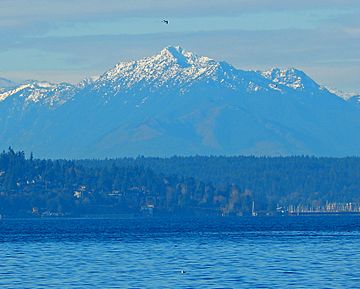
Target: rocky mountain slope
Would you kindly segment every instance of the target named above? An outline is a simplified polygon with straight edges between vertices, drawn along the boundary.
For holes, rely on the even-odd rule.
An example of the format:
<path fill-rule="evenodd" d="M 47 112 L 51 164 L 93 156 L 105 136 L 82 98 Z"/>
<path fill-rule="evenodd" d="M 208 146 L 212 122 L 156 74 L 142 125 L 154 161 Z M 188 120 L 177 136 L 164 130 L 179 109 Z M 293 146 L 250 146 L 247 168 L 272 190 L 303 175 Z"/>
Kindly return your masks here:
<path fill-rule="evenodd" d="M 33 152 L 42 157 L 88 158 L 147 155 L 156 156 L 208 154 L 234 155 L 283 155 L 306 154 L 322 156 L 360 155 L 360 107 L 355 99 L 345 100 L 318 84 L 303 72 L 296 69 L 274 69 L 262 72 L 240 70 L 225 62 L 221 62 L 186 51 L 179 47 L 167 47 L 158 54 L 144 59 L 118 64 L 94 81 L 84 81 L 77 85 L 29 81 L 14 87 L 4 88 L 0 91 L 0 144 Z"/>

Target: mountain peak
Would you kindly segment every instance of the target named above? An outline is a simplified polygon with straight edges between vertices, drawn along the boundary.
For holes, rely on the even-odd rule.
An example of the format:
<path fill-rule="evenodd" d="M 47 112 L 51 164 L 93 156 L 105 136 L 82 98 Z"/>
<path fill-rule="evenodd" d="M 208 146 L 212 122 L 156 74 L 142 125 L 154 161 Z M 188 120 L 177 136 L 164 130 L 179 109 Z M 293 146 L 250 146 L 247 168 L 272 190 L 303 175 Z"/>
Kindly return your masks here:
<path fill-rule="evenodd" d="M 159 55 L 160 57 L 164 57 L 173 61 L 181 67 L 185 68 L 191 66 L 198 64 L 211 63 L 215 61 L 205 56 L 200 56 L 192 52 L 186 50 L 179 46 L 168 46 L 161 50 L 160 54 Z"/>
<path fill-rule="evenodd" d="M 360 154 L 360 131 L 359 98 L 350 99 L 355 104 L 347 104 L 319 86 L 303 72 L 293 68 L 285 69 L 275 68 L 265 72 L 240 70 L 228 64 L 197 55 L 178 46 L 168 46 L 155 55 L 138 60 L 119 63 L 95 81 L 85 81 L 80 85 L 54 84 L 30 80 L 15 87 L 0 90 L 0 142 L 5 146 L 20 146 L 29 151 L 36 147 L 39 153 L 52 157 L 106 157 L 142 155 L 187 155 L 191 154 L 222 155 L 257 154 L 262 155 L 301 154 L 334 155 L 338 156 Z"/>
<path fill-rule="evenodd" d="M 175 57 L 175 56 L 180 55 L 178 54 L 184 55 L 185 52 L 186 54 L 186 52 L 182 47 L 178 46 L 168 46 L 163 49 L 162 49 L 160 53 L 163 54 L 170 54 Z"/>
<path fill-rule="evenodd" d="M 74 96 L 77 90 L 73 85 L 66 83 L 54 84 L 49 82 L 43 81 L 31 80 L 27 80 L 15 87 L 11 87 L 0 91 L 0 103 L 8 98 L 14 97 L 22 102 L 27 105 L 33 103 L 45 104 L 51 107 L 55 107 L 63 104 Z"/>
<path fill-rule="evenodd" d="M 354 97 L 359 97 L 359 95 L 355 92 L 347 92 L 333 88 L 324 86 L 322 87 L 331 93 L 336 95 L 345 100 L 349 100 Z"/>
<path fill-rule="evenodd" d="M 292 67 L 293 68 L 280 69 L 282 68 L 273 68 L 269 70 L 262 72 L 262 75 L 273 82 L 284 85 L 296 90 L 305 90 L 308 88 L 317 88 L 320 86 L 315 82 L 307 75 L 302 71 Z"/>
<path fill-rule="evenodd" d="M 134 61 L 118 63 L 116 66 L 108 71 L 95 82 L 95 88 L 100 89 L 107 86 L 104 84 L 109 82 L 114 89 L 110 92 L 106 92 L 106 94 L 116 94 L 120 91 L 126 90 L 137 85 L 152 87 L 157 89 L 163 86 L 175 86 L 181 84 L 190 83 L 199 79 L 208 77 L 214 74 L 216 70 L 221 64 L 205 56 L 199 56 L 178 46 L 168 46 L 155 55 Z"/>
<path fill-rule="evenodd" d="M 182 67 L 186 67 L 191 65 L 193 61 L 192 60 L 197 57 L 192 53 L 186 51 L 179 46 L 169 46 L 160 51 L 160 55 L 173 60 Z"/>

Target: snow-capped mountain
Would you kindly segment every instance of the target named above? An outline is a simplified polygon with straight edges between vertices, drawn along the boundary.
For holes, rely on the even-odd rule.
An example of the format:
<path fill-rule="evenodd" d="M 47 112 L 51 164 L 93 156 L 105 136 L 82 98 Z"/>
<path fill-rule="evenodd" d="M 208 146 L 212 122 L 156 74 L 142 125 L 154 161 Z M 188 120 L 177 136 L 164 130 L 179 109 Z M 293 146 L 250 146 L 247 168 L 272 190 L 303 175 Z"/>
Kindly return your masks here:
<path fill-rule="evenodd" d="M 324 86 L 324 89 L 326 89 L 330 92 L 344 99 L 344 100 L 348 100 L 353 97 L 358 95 L 356 94 L 358 93 L 352 92 L 346 92 L 339 90 L 331 88 L 325 88 Z"/>
<path fill-rule="evenodd" d="M 139 60 L 119 63 L 95 80 L 86 80 L 77 85 L 36 82 L 27 82 L 0 92 L 0 142 L 44 157 L 105 157 L 147 155 L 165 155 L 216 154 L 228 155 L 243 154 L 269 155 L 309 154 L 339 156 L 360 154 L 360 117 L 359 106 L 356 101 L 346 101 L 318 84 L 302 71 L 293 68 L 289 69 L 275 68 L 265 72 L 240 70 L 227 63 L 194 54 L 179 47 L 166 47 L 159 54 Z"/>
<path fill-rule="evenodd" d="M 254 91 L 263 90 L 268 91 L 289 88 L 296 90 L 313 89 L 319 89 L 319 86 L 303 72 L 295 69 L 281 70 L 277 68 L 264 72 L 247 71 L 239 70 L 225 62 L 218 62 L 207 57 L 202 56 L 198 56 L 191 52 L 186 51 L 178 47 L 168 47 L 162 50 L 160 54 L 137 61 L 120 63 L 100 77 L 96 83 L 95 88 L 98 92 L 109 93 L 113 96 L 124 91 L 150 89 L 153 91 L 164 88 L 169 89 L 171 88 L 180 89 L 183 94 L 189 88 L 199 83 L 214 84 L 219 87 L 226 87 L 235 90 L 242 89 L 240 90 Z M 110 87 L 113 88 L 113 91 L 104 91 Z"/>
<path fill-rule="evenodd" d="M 77 91 L 76 87 L 70 84 L 64 83 L 58 84 L 54 84 L 47 82 L 42 82 L 30 80 L 23 83 L 18 86 L 7 89 L 0 92 L 0 101 L 4 101 L 10 98 L 16 97 L 23 100 L 24 104 L 28 104 L 37 103 L 42 105 L 46 105 L 50 107 L 61 105 L 73 97 Z"/>
<path fill-rule="evenodd" d="M 261 73 L 264 77 L 272 81 L 272 84 L 279 85 L 283 85 L 295 90 L 302 91 L 307 91 L 311 92 L 315 90 L 316 92 L 319 88 L 319 85 L 302 71 L 298 70 L 294 68 L 286 69 L 274 68 L 270 70 Z"/>

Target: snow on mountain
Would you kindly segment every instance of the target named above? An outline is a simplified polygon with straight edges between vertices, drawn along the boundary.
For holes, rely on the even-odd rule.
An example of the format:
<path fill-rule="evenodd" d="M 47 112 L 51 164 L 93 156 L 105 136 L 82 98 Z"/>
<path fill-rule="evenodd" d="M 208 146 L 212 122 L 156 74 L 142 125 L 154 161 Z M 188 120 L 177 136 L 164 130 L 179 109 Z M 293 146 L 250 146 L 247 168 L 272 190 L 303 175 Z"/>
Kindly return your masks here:
<path fill-rule="evenodd" d="M 346 92 L 332 88 L 324 87 L 326 89 L 331 93 L 335 94 L 336 95 L 345 100 L 348 100 L 357 95 L 357 93 L 353 92 Z"/>
<path fill-rule="evenodd" d="M 258 74 L 252 71 L 245 71 L 239 70 L 225 62 L 218 62 L 207 57 L 197 55 L 191 52 L 185 50 L 178 46 L 173 47 L 171 46 L 162 50 L 159 54 L 140 60 L 120 63 L 100 77 L 95 83 L 94 89 L 107 95 L 116 95 L 134 89 L 142 90 L 147 89 L 152 92 L 161 89 L 170 89 L 174 88 L 178 90 L 182 93 L 186 93 L 189 88 L 202 82 L 207 83 L 215 83 L 219 86 L 230 88 L 234 90 L 241 88 L 256 91 L 262 89 L 270 89 L 266 86 L 269 82 Z M 107 92 L 102 88 L 110 89 L 112 90 Z"/>
<path fill-rule="evenodd" d="M 55 107 L 63 104 L 74 96 L 77 91 L 76 87 L 70 84 L 65 83 L 57 84 L 53 84 L 48 82 L 42 81 L 29 80 L 13 88 L 8 89 L 4 89 L 0 94 L 0 102 L 12 97 L 18 97 L 23 100 L 24 104 L 33 104 L 35 103 L 44 104 L 50 107 Z"/>
<path fill-rule="evenodd" d="M 160 54 L 137 61 L 135 61 L 120 63 L 100 77 L 98 81 L 101 83 L 105 81 L 115 81 L 125 77 L 126 81 L 125 86 L 128 87 L 145 80 L 148 82 L 155 81 L 161 85 L 172 79 L 176 79 L 179 83 L 191 80 L 195 80 L 200 77 L 209 77 L 218 68 L 220 64 L 210 58 L 204 57 L 199 57 L 192 53 L 185 51 L 179 47 L 167 47 L 160 52 Z"/>
<path fill-rule="evenodd" d="M 298 91 L 315 90 L 319 89 L 320 86 L 302 71 L 298 70 L 294 68 L 286 69 L 274 68 L 270 70 L 261 73 L 264 77 L 272 81 L 276 85 L 283 85 Z"/>
<path fill-rule="evenodd" d="M 348 99 L 348 101 L 357 105 L 360 105 L 360 95 L 355 95 L 353 96 Z"/>
<path fill-rule="evenodd" d="M 10 96 L 15 94 L 19 92 L 28 87 L 28 86 L 26 83 L 25 85 L 21 85 L 17 87 L 13 88 L 15 89 L 5 90 L 1 93 L 0 94 L 0 101 L 2 101 L 9 97 Z"/>
<path fill-rule="evenodd" d="M 322 89 L 319 85 L 303 72 L 294 68 L 286 69 L 275 68 L 264 72 L 240 70 L 225 62 L 219 62 L 204 56 L 199 56 L 191 52 L 185 50 L 178 46 L 174 47 L 170 46 L 163 49 L 159 54 L 136 61 L 124 62 L 118 64 L 101 76 L 95 81 L 94 90 L 103 95 L 112 97 L 129 91 L 133 89 L 141 91 L 146 90 L 153 92 L 159 90 L 170 90 L 174 88 L 182 93 L 186 93 L 192 87 L 201 83 L 229 89 L 251 93 L 264 92 L 284 92 L 290 89 L 300 92 L 317 92 Z"/>
<path fill-rule="evenodd" d="M 95 81 L 99 79 L 100 76 L 94 76 L 90 77 L 87 77 L 83 79 L 80 83 L 79 83 L 75 85 L 79 88 L 83 88 L 93 85 Z"/>
<path fill-rule="evenodd" d="M 235 155 L 239 154 L 276 155 L 310 154 L 339 156 L 360 154 L 360 115 L 358 107 L 323 88 L 303 72 L 294 68 L 284 69 L 275 68 L 264 72 L 240 70 L 227 63 L 200 56 L 176 46 L 168 46 L 155 55 L 139 60 L 119 63 L 96 79 L 87 79 L 76 85 L 30 81 L 13 88 L 0 92 L 0 143 L 33 152 L 45 157 L 107 157 L 148 155 L 161 156 L 199 154 Z"/>

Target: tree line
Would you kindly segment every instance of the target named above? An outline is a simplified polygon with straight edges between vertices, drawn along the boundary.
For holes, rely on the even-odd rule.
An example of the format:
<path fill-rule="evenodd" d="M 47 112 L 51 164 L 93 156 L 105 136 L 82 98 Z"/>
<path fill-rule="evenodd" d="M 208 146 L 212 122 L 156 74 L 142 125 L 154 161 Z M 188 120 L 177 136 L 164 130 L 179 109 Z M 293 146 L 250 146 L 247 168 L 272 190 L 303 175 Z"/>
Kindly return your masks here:
<path fill-rule="evenodd" d="M 146 158 L 146 157 L 97 160 L 53 160 L 37 159 L 31 154 L 27 158 L 24 151 L 16 152 L 10 148 L 0 154 L 0 214 L 11 216 L 89 216 L 129 214 L 133 216 L 168 215 L 250 215 L 254 207 L 257 212 L 271 214 L 276 213 L 277 206 L 319 204 L 327 202 L 360 202 L 360 159 L 355 157 L 343 158 L 320 158 L 304 156 L 290 157 L 223 157 L 219 156 L 199 157 Z"/>

